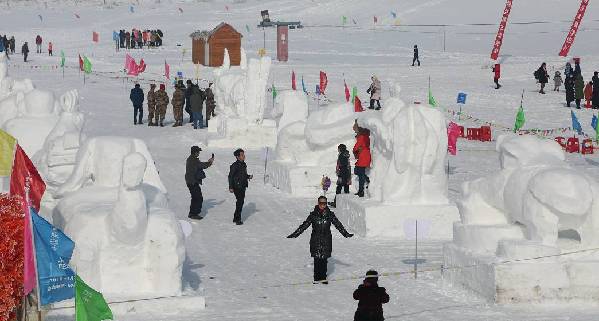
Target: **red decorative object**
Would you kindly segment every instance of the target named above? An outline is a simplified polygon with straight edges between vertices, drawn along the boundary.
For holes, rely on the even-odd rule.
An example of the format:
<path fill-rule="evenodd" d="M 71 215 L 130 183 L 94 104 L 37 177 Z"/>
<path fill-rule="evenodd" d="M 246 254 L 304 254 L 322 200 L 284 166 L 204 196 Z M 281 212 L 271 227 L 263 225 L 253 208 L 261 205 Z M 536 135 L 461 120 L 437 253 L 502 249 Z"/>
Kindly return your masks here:
<path fill-rule="evenodd" d="M 554 139 L 564 150 L 566 147 L 565 137 L 557 136 L 559 137 L 555 137 Z"/>
<path fill-rule="evenodd" d="M 467 128 L 467 139 L 470 140 L 480 140 L 480 133 L 481 129 L 479 128 Z"/>
<path fill-rule="evenodd" d="M 466 137 L 465 134 L 464 126 L 459 126 L 460 130 L 460 136 L 458 136 L 464 138 Z"/>
<path fill-rule="evenodd" d="M 10 196 L 7 194 L 0 194 L 0 321 L 14 320 L 16 317 L 16 310 L 23 296 L 23 280 L 24 260 L 23 245 L 24 229 L 24 214 L 22 210 L 22 199 L 18 196 Z"/>
<path fill-rule="evenodd" d="M 491 141 L 492 137 L 491 127 L 489 126 L 481 126 L 480 131 L 480 140 L 483 141 Z"/>
<path fill-rule="evenodd" d="M 592 154 L 594 153 L 594 149 L 592 141 L 592 139 L 584 139 L 582 142 L 581 153 L 584 154 Z"/>
<path fill-rule="evenodd" d="M 572 137 L 568 138 L 566 146 L 566 152 L 571 153 L 578 153 L 580 152 L 580 148 L 579 139 L 576 137 Z"/>

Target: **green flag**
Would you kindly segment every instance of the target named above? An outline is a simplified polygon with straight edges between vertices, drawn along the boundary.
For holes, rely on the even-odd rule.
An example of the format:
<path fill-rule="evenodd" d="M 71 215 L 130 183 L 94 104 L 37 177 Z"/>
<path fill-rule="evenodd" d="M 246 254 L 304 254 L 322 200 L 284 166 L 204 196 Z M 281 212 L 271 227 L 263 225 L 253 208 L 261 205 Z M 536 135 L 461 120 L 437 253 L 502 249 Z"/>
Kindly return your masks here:
<path fill-rule="evenodd" d="M 84 72 L 88 74 L 92 72 L 92 65 L 91 63 L 85 55 L 84 58 Z"/>
<path fill-rule="evenodd" d="M 276 99 L 277 95 L 277 91 L 274 85 L 274 82 L 272 85 L 272 93 L 273 99 Z"/>
<path fill-rule="evenodd" d="M 347 17 L 346 16 L 342 16 L 342 23 L 344 26 L 347 22 Z"/>
<path fill-rule="evenodd" d="M 65 55 L 63 50 L 61 50 L 61 61 L 60 66 L 63 67 L 65 66 Z"/>
<path fill-rule="evenodd" d="M 435 99 L 432 94 L 432 92 L 429 88 L 428 95 L 428 101 L 429 105 L 431 105 L 433 107 L 437 107 L 437 104 Z"/>
<path fill-rule="evenodd" d="M 515 132 L 516 132 L 521 128 L 522 128 L 525 122 L 525 116 L 524 111 L 522 105 L 521 105 L 518 110 L 518 112 L 516 116 L 514 131 Z"/>
<path fill-rule="evenodd" d="M 113 315 L 102 294 L 96 291 L 83 282 L 83 281 L 77 274 L 75 277 L 75 295 L 76 317 L 76 321 L 92 321 L 113 320 Z"/>
<path fill-rule="evenodd" d="M 357 96 L 357 87 L 355 86 L 352 88 L 351 99 L 352 104 L 354 104 L 355 97 Z"/>

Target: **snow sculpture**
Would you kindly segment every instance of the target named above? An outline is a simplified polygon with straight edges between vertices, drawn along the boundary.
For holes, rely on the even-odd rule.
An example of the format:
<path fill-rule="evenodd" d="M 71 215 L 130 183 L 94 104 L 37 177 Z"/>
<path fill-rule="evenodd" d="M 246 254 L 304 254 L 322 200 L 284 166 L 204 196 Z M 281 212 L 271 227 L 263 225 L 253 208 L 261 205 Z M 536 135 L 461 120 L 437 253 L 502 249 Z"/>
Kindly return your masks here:
<path fill-rule="evenodd" d="M 145 144 L 141 140 L 110 136 L 87 139 L 79 151 L 75 168 L 71 176 L 55 193 L 58 203 L 53 212 L 53 223 L 63 229 L 77 244 L 71 261 L 78 273 L 97 289 L 112 297 L 167 296 L 180 294 L 182 288 L 181 277 L 185 252 L 181 228 L 168 206 L 166 192 Z"/>
<path fill-rule="evenodd" d="M 482 265 L 474 270 L 475 279 L 471 277 L 472 271 L 454 270 L 447 274 L 447 279 L 453 283 L 462 285 L 493 301 L 502 302 L 520 302 L 554 300 L 566 300 L 574 298 L 589 299 L 599 295 L 595 281 L 585 279 L 588 272 L 595 269 L 599 264 L 597 253 L 559 257 L 555 256 L 543 259 L 495 266 L 489 264 L 499 261 L 557 255 L 563 251 L 597 247 L 599 240 L 596 232 L 599 227 L 599 184 L 567 165 L 564 152 L 556 142 L 528 136 L 505 135 L 498 138 L 496 150 L 499 154 L 501 170 L 492 175 L 463 183 L 462 196 L 458 203 L 461 221 L 454 224 L 454 241 L 444 247 L 444 260 L 447 267 L 474 263 Z"/>
<path fill-rule="evenodd" d="M 265 109 L 267 104 L 266 89 L 271 64 L 271 60 L 268 56 L 260 59 L 250 59 L 249 64 L 244 50 L 241 50 L 241 66 L 236 68 L 230 66 L 228 53 L 226 50 L 223 65 L 215 70 L 214 96 L 217 104 L 215 114 L 209 123 L 209 132 L 214 133 L 213 137 L 209 137 L 207 143 L 214 146 L 225 147 L 243 146 L 250 148 L 269 146 L 274 146 L 276 138 L 274 120 L 264 119 Z"/>
<path fill-rule="evenodd" d="M 20 92 L 25 93 L 31 91 L 34 87 L 30 79 L 18 80 L 13 80 L 8 74 L 8 67 L 5 55 L 0 55 L 0 102 L 5 98 L 11 95 L 16 94 Z M 0 122 L 0 126 L 1 124 L 4 122 Z"/>
<path fill-rule="evenodd" d="M 65 93 L 60 99 L 62 111 L 56 124 L 48 135 L 40 152 L 36 154 L 34 161 L 39 171 L 45 180 L 47 187 L 53 189 L 64 183 L 74 169 L 77 153 L 81 142 L 85 140 L 81 133 L 84 123 L 84 115 L 78 111 L 79 105 L 79 95 L 77 90 L 72 90 Z"/>

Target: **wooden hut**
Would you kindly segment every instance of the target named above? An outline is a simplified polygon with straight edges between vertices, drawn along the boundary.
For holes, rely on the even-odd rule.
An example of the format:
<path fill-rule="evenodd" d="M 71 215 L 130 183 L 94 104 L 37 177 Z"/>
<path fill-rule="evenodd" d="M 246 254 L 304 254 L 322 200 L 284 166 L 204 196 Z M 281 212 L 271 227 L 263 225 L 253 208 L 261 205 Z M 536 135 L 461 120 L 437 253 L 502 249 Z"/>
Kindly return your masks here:
<path fill-rule="evenodd" d="M 223 64 L 225 47 L 229 54 L 231 65 L 236 66 L 240 65 L 241 55 L 241 41 L 242 35 L 238 32 L 230 25 L 222 22 L 211 31 L 197 31 L 191 34 L 192 42 L 192 60 L 194 64 L 201 64 L 205 66 L 218 67 Z"/>

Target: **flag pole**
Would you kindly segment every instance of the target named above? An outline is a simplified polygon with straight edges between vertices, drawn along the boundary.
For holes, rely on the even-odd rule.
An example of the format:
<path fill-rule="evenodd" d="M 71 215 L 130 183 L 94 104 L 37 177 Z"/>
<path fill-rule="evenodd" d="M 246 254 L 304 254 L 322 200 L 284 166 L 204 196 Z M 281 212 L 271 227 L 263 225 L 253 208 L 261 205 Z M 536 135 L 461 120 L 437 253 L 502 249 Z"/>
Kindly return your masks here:
<path fill-rule="evenodd" d="M 39 284 L 39 276 L 37 266 L 37 261 L 34 235 L 33 224 L 30 207 L 30 196 L 29 198 L 30 190 L 30 181 L 31 179 L 29 175 L 25 179 L 25 199 L 28 216 L 30 233 L 31 233 L 32 243 L 32 254 L 34 262 L 34 268 L 36 280 L 37 309 L 38 317 L 39 321 L 43 321 L 41 310 L 41 298 Z"/>

